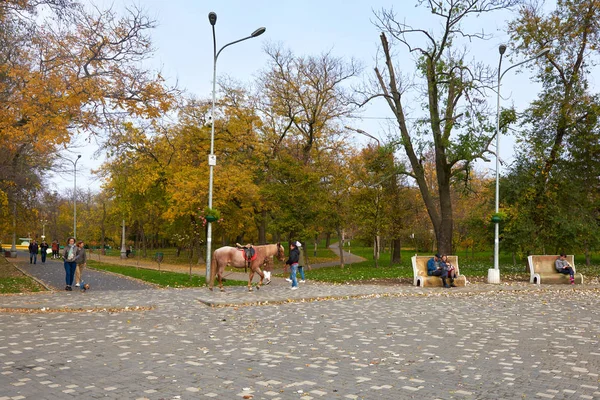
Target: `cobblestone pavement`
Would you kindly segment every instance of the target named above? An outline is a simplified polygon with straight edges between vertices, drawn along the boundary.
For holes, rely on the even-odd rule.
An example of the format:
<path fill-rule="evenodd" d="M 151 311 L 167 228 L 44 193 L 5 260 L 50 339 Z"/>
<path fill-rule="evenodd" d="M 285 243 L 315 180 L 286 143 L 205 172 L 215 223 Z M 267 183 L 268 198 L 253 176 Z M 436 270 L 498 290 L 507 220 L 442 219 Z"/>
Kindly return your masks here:
<path fill-rule="evenodd" d="M 294 292 L 283 286 L 269 286 L 249 294 L 244 287 L 231 287 L 224 293 L 198 289 L 126 291 L 57 292 L 26 295 L 0 296 L 0 399 L 62 399 L 66 398 L 173 399 L 211 398 L 226 399 L 431 399 L 600 398 L 600 310 L 598 286 L 474 285 L 456 289 L 313 284 L 309 281 Z"/>

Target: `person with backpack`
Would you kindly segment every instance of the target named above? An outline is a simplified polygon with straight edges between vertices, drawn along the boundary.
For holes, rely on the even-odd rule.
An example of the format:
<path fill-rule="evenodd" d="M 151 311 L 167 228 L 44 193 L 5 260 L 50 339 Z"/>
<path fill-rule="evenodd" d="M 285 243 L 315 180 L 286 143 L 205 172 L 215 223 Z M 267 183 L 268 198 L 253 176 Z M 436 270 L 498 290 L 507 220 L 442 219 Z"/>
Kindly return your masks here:
<path fill-rule="evenodd" d="M 77 265 L 77 247 L 75 244 L 75 238 L 69 237 L 67 240 L 67 245 L 65 246 L 63 254 L 64 266 L 66 274 L 66 286 L 65 290 L 72 291 L 72 286 Z"/>

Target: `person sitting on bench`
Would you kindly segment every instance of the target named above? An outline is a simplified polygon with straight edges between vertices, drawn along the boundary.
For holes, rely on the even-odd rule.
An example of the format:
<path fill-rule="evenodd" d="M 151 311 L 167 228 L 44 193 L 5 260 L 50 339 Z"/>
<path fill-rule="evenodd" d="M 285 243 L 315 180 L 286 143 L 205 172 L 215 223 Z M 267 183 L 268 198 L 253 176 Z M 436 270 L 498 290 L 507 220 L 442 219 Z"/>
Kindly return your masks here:
<path fill-rule="evenodd" d="M 451 287 L 447 284 L 446 279 L 448 276 L 448 272 L 443 267 L 441 263 L 441 255 L 437 254 L 428 261 L 427 266 L 427 272 L 428 276 L 437 276 L 441 277 L 443 285 L 445 288 Z"/>
<path fill-rule="evenodd" d="M 573 268 L 566 259 L 566 254 L 562 253 L 561 253 L 559 257 L 556 259 L 555 264 L 555 269 L 560 273 L 565 274 L 569 274 L 570 276 L 570 283 L 574 285 L 574 273 L 575 273 Z"/>

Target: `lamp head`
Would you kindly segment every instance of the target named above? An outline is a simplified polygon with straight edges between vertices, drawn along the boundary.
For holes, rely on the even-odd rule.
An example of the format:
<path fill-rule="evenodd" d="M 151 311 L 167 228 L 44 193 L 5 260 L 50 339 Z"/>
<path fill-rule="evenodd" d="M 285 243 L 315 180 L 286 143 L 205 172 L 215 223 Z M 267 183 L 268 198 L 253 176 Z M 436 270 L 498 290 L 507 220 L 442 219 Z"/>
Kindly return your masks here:
<path fill-rule="evenodd" d="M 502 56 L 505 52 L 507 48 L 508 47 L 504 44 L 500 44 L 498 48 L 500 56 L 501 54 Z"/>
<path fill-rule="evenodd" d="M 549 53 L 551 49 L 547 47 L 545 48 L 544 48 L 534 56 L 537 58 L 543 56 Z"/>
<path fill-rule="evenodd" d="M 77 158 L 78 159 L 82 157 L 81 155 L 78 155 Z"/>
<path fill-rule="evenodd" d="M 261 27 L 252 32 L 251 37 L 256 37 L 262 35 L 266 30 L 266 28 L 265 27 Z"/>
<path fill-rule="evenodd" d="M 217 18 L 217 14 L 214 12 L 210 12 L 208 16 L 210 24 L 213 26 L 216 24 Z"/>

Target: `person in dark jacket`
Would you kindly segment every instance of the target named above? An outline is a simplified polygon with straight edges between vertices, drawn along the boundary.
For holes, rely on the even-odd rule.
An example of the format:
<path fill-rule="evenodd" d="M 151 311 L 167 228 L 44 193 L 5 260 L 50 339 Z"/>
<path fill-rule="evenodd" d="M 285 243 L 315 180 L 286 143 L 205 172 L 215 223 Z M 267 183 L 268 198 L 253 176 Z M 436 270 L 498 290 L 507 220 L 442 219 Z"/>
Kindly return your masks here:
<path fill-rule="evenodd" d="M 290 248 L 289 257 L 286 263 L 286 267 L 289 266 L 291 271 L 290 276 L 292 280 L 292 285 L 291 290 L 295 290 L 298 289 L 298 282 L 296 276 L 298 268 L 298 263 L 300 255 L 299 249 L 297 248 L 295 240 L 290 243 Z"/>
<path fill-rule="evenodd" d="M 49 246 L 45 240 L 44 239 L 40 245 L 41 257 L 41 261 L 43 265 L 46 261 L 47 251 L 49 247 Z"/>
<path fill-rule="evenodd" d="M 28 250 L 29 248 L 30 260 L 30 264 L 36 264 L 37 260 L 37 256 L 39 248 L 38 244 L 37 244 L 36 240 L 33 240 L 29 245 Z"/>

